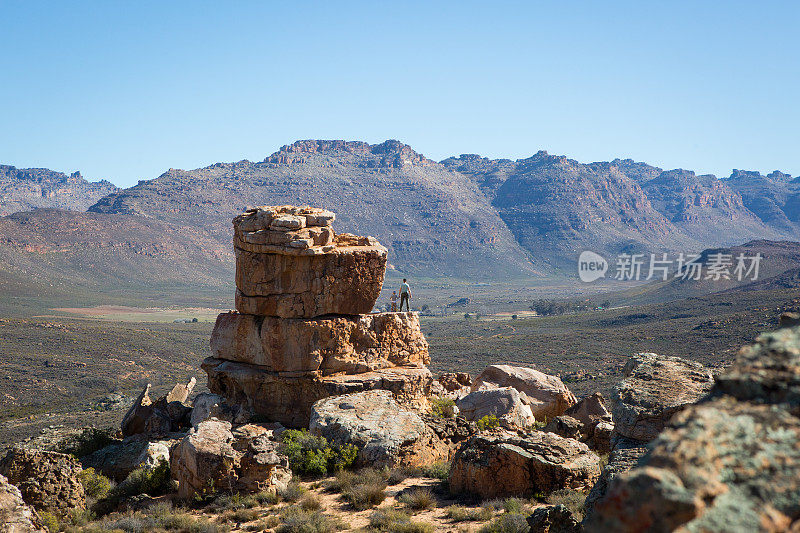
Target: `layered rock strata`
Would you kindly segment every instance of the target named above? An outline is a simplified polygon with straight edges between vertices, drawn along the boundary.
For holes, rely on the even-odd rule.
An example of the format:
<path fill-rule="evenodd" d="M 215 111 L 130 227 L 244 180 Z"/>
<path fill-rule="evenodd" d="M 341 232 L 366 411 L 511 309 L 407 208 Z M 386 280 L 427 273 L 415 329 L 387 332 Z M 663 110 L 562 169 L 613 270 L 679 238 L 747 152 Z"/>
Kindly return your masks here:
<path fill-rule="evenodd" d="M 372 238 L 336 233 L 331 229 L 336 214 L 318 208 L 287 206 L 253 208 L 233 220 L 236 256 L 236 311 L 219 315 L 211 339 L 212 355 L 201 366 L 208 373 L 208 389 L 224 398 L 228 405 L 292 427 L 308 427 L 312 407 L 316 401 L 332 396 L 382 389 L 391 391 L 397 401 L 404 405 L 421 406 L 433 380 L 426 366 L 430 361 L 427 342 L 421 332 L 418 315 L 414 313 L 370 313 L 380 293 L 386 268 L 386 249 Z"/>

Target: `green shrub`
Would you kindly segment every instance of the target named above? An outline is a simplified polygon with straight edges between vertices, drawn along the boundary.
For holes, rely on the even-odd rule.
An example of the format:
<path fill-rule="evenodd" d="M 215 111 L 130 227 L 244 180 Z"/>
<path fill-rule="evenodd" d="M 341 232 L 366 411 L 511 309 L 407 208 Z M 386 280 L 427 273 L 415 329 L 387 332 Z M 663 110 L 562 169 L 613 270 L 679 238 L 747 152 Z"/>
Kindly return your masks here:
<path fill-rule="evenodd" d="M 388 485 L 396 485 L 402 482 L 409 477 L 409 470 L 405 468 L 395 468 L 388 472 L 387 481 Z"/>
<path fill-rule="evenodd" d="M 546 498 L 546 502 L 551 505 L 555 505 L 564 504 L 579 522 L 583 520 L 584 512 L 584 504 L 587 496 L 587 492 L 571 489 L 561 489 L 551 493 Z"/>
<path fill-rule="evenodd" d="M 447 398 L 435 398 L 430 400 L 432 408 L 431 410 L 432 414 L 442 418 L 453 418 L 455 415 L 455 403 L 453 399 Z"/>
<path fill-rule="evenodd" d="M 275 530 L 280 533 L 333 533 L 347 527 L 341 521 L 333 517 L 327 515 L 319 511 L 308 511 L 293 506 L 285 509 L 281 516 L 282 524 Z"/>
<path fill-rule="evenodd" d="M 436 503 L 436 499 L 430 490 L 426 488 L 415 488 L 404 492 L 399 496 L 398 501 L 410 509 L 419 511 L 432 508 Z"/>
<path fill-rule="evenodd" d="M 254 521 L 260 516 L 260 512 L 258 510 L 250 508 L 238 508 L 240 509 L 229 510 L 224 515 L 224 519 L 237 523 L 246 523 Z"/>
<path fill-rule="evenodd" d="M 287 484 L 287 486 L 280 491 L 280 497 L 284 500 L 288 502 L 294 503 L 300 500 L 300 498 L 308 491 L 296 481 L 292 481 Z"/>
<path fill-rule="evenodd" d="M 140 533 L 152 531 L 176 531 L 188 533 L 223 533 L 229 531 L 229 527 L 211 522 L 203 518 L 197 518 L 180 509 L 176 510 L 172 508 L 170 504 L 165 502 L 160 502 L 142 511 L 128 512 L 123 514 L 115 513 L 108 516 L 98 523 L 92 525 L 80 531 L 121 531 L 128 533 Z"/>
<path fill-rule="evenodd" d="M 287 455 L 292 471 L 298 474 L 318 477 L 325 476 L 331 473 L 351 467 L 356 458 L 358 450 L 353 444 L 329 444 L 326 438 L 312 435 L 305 430 L 287 430 L 281 434 L 281 453 Z"/>
<path fill-rule="evenodd" d="M 54 451 L 72 455 L 78 458 L 82 458 L 117 441 L 113 437 L 115 430 L 111 428 L 100 429 L 92 427 L 82 429 L 79 433 L 64 438 L 55 448 Z"/>
<path fill-rule="evenodd" d="M 479 533 L 528 533 L 530 529 L 527 522 L 527 519 L 524 515 L 515 513 L 506 513 L 499 516 L 479 529 Z"/>
<path fill-rule="evenodd" d="M 451 464 L 448 462 L 437 462 L 420 468 L 420 473 L 422 477 L 432 478 L 442 480 L 448 480 Z"/>
<path fill-rule="evenodd" d="M 412 521 L 410 516 L 406 513 L 402 511 L 390 509 L 378 509 L 370 517 L 369 529 L 376 531 L 390 533 L 433 533 L 434 529 L 431 524 Z"/>
<path fill-rule="evenodd" d="M 387 484 L 383 482 L 376 483 L 372 483 L 358 484 L 351 487 L 342 493 L 344 499 L 357 510 L 363 510 L 378 505 L 384 501 L 386 497 L 385 489 Z"/>
<path fill-rule="evenodd" d="M 300 507 L 305 511 L 315 511 L 323 509 L 323 504 L 321 498 L 315 494 L 310 493 L 303 496 L 300 501 Z"/>
<path fill-rule="evenodd" d="M 95 468 L 89 467 L 81 471 L 78 477 L 84 488 L 85 493 L 87 497 L 98 499 L 101 499 L 107 495 L 112 486 L 111 480 L 102 474 L 95 471 Z"/>
<path fill-rule="evenodd" d="M 524 502 L 517 498 L 509 498 L 503 501 L 503 508 L 506 513 L 512 513 L 521 514 L 524 509 Z"/>
<path fill-rule="evenodd" d="M 274 491 L 263 491 L 253 495 L 260 505 L 264 506 L 271 505 L 275 505 L 280 502 L 280 496 L 277 492 L 273 490 Z"/>
<path fill-rule="evenodd" d="M 38 513 L 43 527 L 51 533 L 56 533 L 60 531 L 60 521 L 56 515 L 47 511 L 42 511 Z"/>
<path fill-rule="evenodd" d="M 468 509 L 464 507 L 456 505 L 453 505 L 446 508 L 446 516 L 455 522 L 474 521 L 486 521 L 491 519 L 494 515 L 494 510 L 489 507 L 483 507 L 476 509 Z"/>
<path fill-rule="evenodd" d="M 499 421 L 495 415 L 486 415 L 477 421 L 476 424 L 478 430 L 481 431 L 497 428 L 499 425 Z"/>
<path fill-rule="evenodd" d="M 172 481 L 170 467 L 167 461 L 162 459 L 157 466 L 151 469 L 145 468 L 139 468 L 131 472 L 125 480 L 116 487 L 113 492 L 117 492 L 125 496 L 131 496 L 141 494 L 147 494 L 151 496 L 157 496 L 165 494 L 172 491 L 174 487 Z"/>

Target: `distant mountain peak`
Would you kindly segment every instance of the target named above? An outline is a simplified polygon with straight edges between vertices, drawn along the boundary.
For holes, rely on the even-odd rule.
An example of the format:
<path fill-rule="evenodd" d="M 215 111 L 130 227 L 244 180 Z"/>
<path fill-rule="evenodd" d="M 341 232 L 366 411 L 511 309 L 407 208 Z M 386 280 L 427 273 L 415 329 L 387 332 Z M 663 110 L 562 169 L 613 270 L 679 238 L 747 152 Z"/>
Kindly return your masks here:
<path fill-rule="evenodd" d="M 282 146 L 279 150 L 264 160 L 268 163 L 288 164 L 304 162 L 306 156 L 323 155 L 340 157 L 344 155 L 349 155 L 366 158 L 372 162 L 366 162 L 361 166 L 372 167 L 401 168 L 408 166 L 429 166 L 435 163 L 413 149 L 408 145 L 396 140 L 387 140 L 381 143 L 372 145 L 362 141 L 326 140 L 299 140 L 291 144 Z"/>

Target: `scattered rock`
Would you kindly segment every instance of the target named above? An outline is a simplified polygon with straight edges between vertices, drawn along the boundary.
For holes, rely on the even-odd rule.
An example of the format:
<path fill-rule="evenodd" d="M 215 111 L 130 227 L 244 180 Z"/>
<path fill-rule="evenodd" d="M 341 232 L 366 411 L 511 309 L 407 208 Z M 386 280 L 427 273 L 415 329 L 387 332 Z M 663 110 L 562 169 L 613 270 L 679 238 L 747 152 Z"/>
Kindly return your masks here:
<path fill-rule="evenodd" d="M 20 490 L 15 486 L 9 483 L 5 477 L 0 474 L 0 533 L 19 533 L 46 532 L 42 525 L 36 512 L 24 502 Z"/>
<path fill-rule="evenodd" d="M 533 416 L 537 419 L 551 418 L 562 414 L 577 402 L 575 397 L 558 377 L 545 374 L 534 369 L 507 365 L 490 365 L 475 380 L 470 388 L 474 391 L 506 387 L 512 387 L 522 394 L 524 402 L 530 406 Z"/>
<path fill-rule="evenodd" d="M 630 358 L 623 371 L 624 379 L 615 387 L 613 399 L 613 417 L 616 432 L 626 437 L 646 441 L 653 439 L 661 432 L 671 417 L 677 412 L 709 393 L 714 383 L 711 371 L 699 363 L 689 361 L 678 357 L 665 356 L 649 353 L 642 353 Z"/>
<path fill-rule="evenodd" d="M 581 533 L 581 528 L 579 523 L 571 513 L 567 507 L 563 505 L 551 505 L 547 506 L 539 507 L 529 516 L 527 520 L 531 533 Z"/>
<path fill-rule="evenodd" d="M 404 409 L 395 401 L 391 392 L 383 390 L 374 390 L 323 399 L 313 405 L 309 429 L 312 434 L 323 436 L 333 442 L 355 444 L 359 449 L 357 462 L 361 465 L 379 467 L 392 467 L 400 465 L 417 466 L 429 464 L 448 458 L 449 448 L 425 423 L 418 414 Z"/>
<path fill-rule="evenodd" d="M 580 440 L 582 435 L 583 425 L 580 421 L 570 416 L 563 415 L 554 418 L 548 422 L 543 431 L 555 434 L 565 438 Z"/>
<path fill-rule="evenodd" d="M 450 472 L 449 483 L 451 492 L 476 494 L 485 499 L 510 496 L 529 496 L 533 494 L 548 494 L 556 490 L 566 488 L 582 490 L 589 488 L 600 474 L 599 457 L 584 444 L 576 440 L 563 438 L 551 433 L 535 432 L 522 435 L 502 430 L 497 432 L 476 434 L 464 443 L 455 455 Z"/>
<path fill-rule="evenodd" d="M 122 433 L 125 437 L 138 434 L 146 434 L 156 436 L 165 435 L 188 427 L 191 408 L 184 404 L 196 381 L 194 376 L 187 385 L 178 384 L 166 395 L 153 402 L 149 396 L 151 385 L 147 384 L 145 388 L 123 418 L 121 426 Z"/>
<path fill-rule="evenodd" d="M 266 371 L 287 373 L 316 372 L 326 375 L 341 373 L 355 374 L 396 366 L 424 366 L 430 362 L 427 343 L 421 332 L 417 313 L 379 313 L 356 316 L 329 316 L 312 319 L 289 319 L 228 313 L 219 314 L 211 338 L 211 349 L 215 358 L 257 365 Z"/>
<path fill-rule="evenodd" d="M 287 457 L 277 453 L 278 443 L 271 439 L 271 433 L 261 434 L 253 438 L 246 436 L 237 439 L 232 432 L 230 423 L 213 419 L 201 423 L 195 428 L 173 449 L 170 464 L 173 477 L 178 481 L 178 495 L 182 498 L 189 498 L 198 493 L 207 494 L 222 490 L 252 492 L 283 490 L 291 478 Z"/>
<path fill-rule="evenodd" d="M 38 510 L 51 512 L 60 516 L 65 515 L 74 509 L 85 509 L 86 505 L 84 489 L 77 476 L 83 469 L 74 457 L 60 453 L 19 448 L 11 448 L 0 462 L 0 475 L 5 476 L 10 483 L 18 487 L 24 501 Z"/>
<path fill-rule="evenodd" d="M 486 416 L 495 416 L 501 426 L 511 429 L 520 428 L 524 429 L 533 425 L 535 421 L 530 406 L 524 402 L 521 395 L 516 389 L 509 387 L 504 387 L 495 389 L 477 390 L 456 400 L 456 405 L 464 418 L 470 421 L 477 421 Z"/>

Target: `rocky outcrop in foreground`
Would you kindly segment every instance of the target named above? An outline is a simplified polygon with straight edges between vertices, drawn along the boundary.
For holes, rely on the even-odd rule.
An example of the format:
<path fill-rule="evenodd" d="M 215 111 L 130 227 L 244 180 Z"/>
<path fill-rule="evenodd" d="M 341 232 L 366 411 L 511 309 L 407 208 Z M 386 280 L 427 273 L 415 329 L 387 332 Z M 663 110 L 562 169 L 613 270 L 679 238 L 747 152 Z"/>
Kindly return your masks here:
<path fill-rule="evenodd" d="M 336 215 L 328 211 L 309 207 L 279 206 L 252 209 L 234 219 L 234 243 L 236 250 L 237 313 L 222 313 L 218 318 L 211 339 L 212 357 L 206 359 L 201 367 L 207 372 L 209 390 L 225 399 L 228 406 L 294 427 L 308 427 L 313 403 L 328 397 L 379 389 L 389 390 L 401 404 L 424 406 L 433 379 L 425 365 L 429 363 L 428 345 L 421 332 L 416 313 L 370 313 L 381 290 L 386 264 L 386 250 L 372 238 L 335 233 L 331 227 Z"/>
<path fill-rule="evenodd" d="M 695 405 L 688 406 L 671 420 L 661 435 L 650 444 L 650 450 L 633 469 L 616 477 L 610 484 L 606 498 L 596 503 L 595 512 L 587 523 L 588 531 L 705 531 L 716 532 L 775 531 L 795 531 L 800 525 L 800 358 L 800 327 L 762 335 L 753 346 L 742 347 L 733 366 L 719 376 L 710 396 Z"/>
<path fill-rule="evenodd" d="M 42 527 L 38 516 L 35 511 L 24 502 L 20 490 L 15 486 L 9 483 L 5 477 L 0 474 L 0 533 L 22 533 L 45 532 L 46 530 Z"/>
<path fill-rule="evenodd" d="M 464 493 L 476 494 L 485 499 L 509 496 L 522 496 L 536 494 L 546 495 L 556 490 L 566 488 L 585 490 L 591 487 L 600 474 L 599 457 L 584 444 L 572 439 L 566 439 L 552 433 L 538 431 L 522 434 L 502 430 L 496 432 L 476 434 L 462 445 L 453 460 L 449 480 L 450 491 L 455 494 Z"/>
<path fill-rule="evenodd" d="M 0 473 L 10 483 L 17 486 L 25 502 L 38 510 L 46 511 L 62 516 L 73 510 L 86 509 L 86 500 L 83 486 L 77 477 L 82 469 L 77 460 L 72 456 L 54 452 L 16 448 L 12 448 L 0 462 Z"/>

